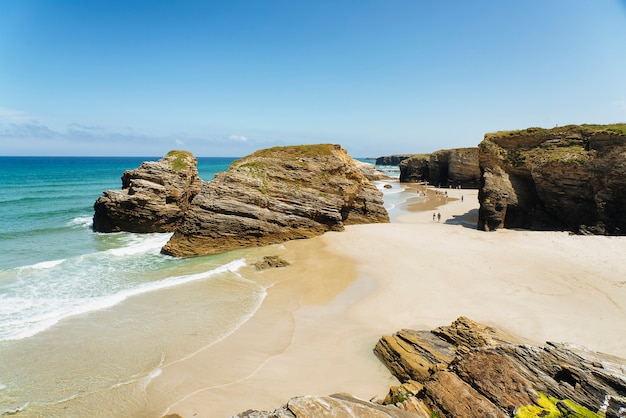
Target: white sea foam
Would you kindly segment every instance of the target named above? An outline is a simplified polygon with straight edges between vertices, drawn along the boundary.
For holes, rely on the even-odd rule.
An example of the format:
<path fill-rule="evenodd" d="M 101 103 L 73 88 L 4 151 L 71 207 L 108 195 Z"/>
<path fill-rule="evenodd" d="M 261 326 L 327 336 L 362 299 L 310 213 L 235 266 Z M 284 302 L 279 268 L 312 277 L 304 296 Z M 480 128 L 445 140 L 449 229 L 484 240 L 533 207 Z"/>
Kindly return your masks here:
<path fill-rule="evenodd" d="M 23 267 L 21 268 L 42 269 L 47 269 L 52 268 L 59 265 L 65 261 L 65 259 L 61 259 L 59 260 L 55 260 L 42 262 L 34 264 L 34 265 Z"/>
<path fill-rule="evenodd" d="M 87 228 L 92 226 L 93 224 L 93 218 L 90 216 L 82 216 L 74 218 L 73 219 L 67 222 L 67 226 L 74 227 L 82 227 Z"/>
<path fill-rule="evenodd" d="M 0 299 L 0 318 L 4 318 L 0 323 L 0 340 L 17 340 L 30 337 L 51 327 L 63 319 L 74 316 L 111 307 L 120 303 L 130 297 L 146 293 L 169 288 L 204 279 L 227 272 L 235 272 L 246 264 L 244 259 L 238 259 L 226 264 L 204 272 L 188 275 L 174 276 L 154 282 L 144 283 L 133 287 L 122 289 L 107 295 L 91 297 L 87 296 L 71 298 L 62 294 L 56 298 L 44 295 L 34 298 L 29 294 L 25 297 L 3 295 Z"/>
<path fill-rule="evenodd" d="M 157 233 L 159 234 L 139 235 L 131 235 L 131 243 L 123 247 L 111 249 L 106 251 L 108 253 L 117 256 L 123 256 L 152 253 L 160 253 L 160 249 L 164 246 L 173 234 L 171 233 L 163 234 L 165 233 Z"/>

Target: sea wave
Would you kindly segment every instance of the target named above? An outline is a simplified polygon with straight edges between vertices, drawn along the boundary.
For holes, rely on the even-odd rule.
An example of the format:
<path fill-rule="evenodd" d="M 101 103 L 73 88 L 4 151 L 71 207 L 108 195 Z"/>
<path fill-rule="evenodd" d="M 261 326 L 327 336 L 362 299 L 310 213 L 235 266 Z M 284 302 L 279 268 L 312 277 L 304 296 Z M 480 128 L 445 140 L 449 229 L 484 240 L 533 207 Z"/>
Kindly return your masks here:
<path fill-rule="evenodd" d="M 106 309 L 118 304 L 130 297 L 146 293 L 165 289 L 208 278 L 227 272 L 235 272 L 246 264 L 244 259 L 238 259 L 204 272 L 189 275 L 173 276 L 153 282 L 144 283 L 130 288 L 122 289 L 110 294 L 92 297 L 86 296 L 71 298 L 62 293 L 57 297 L 52 297 L 45 295 L 33 298 L 32 294 L 14 296 L 0 295 L 0 340 L 19 340 L 33 336 L 51 327 L 60 321 L 70 317 L 94 311 Z"/>
<path fill-rule="evenodd" d="M 93 217 L 91 216 L 81 216 L 73 218 L 69 221 L 68 221 L 66 225 L 70 227 L 79 227 L 90 228 L 93 224 Z"/>

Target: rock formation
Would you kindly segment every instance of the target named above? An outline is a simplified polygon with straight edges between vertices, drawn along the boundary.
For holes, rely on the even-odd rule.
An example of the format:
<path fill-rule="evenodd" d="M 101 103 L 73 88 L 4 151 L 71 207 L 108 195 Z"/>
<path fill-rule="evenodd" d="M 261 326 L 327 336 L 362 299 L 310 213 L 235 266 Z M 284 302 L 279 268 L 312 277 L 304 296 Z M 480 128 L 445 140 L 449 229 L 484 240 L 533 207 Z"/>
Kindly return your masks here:
<path fill-rule="evenodd" d="M 342 418 L 362 417 L 475 418 L 537 417 L 622 418 L 626 415 L 626 360 L 564 344 L 548 343 L 543 347 L 522 344 L 518 339 L 494 328 L 460 317 L 450 325 L 430 331 L 403 330 L 393 335 L 381 338 L 375 348 L 376 354 L 402 384 L 391 388 L 387 397 L 381 402 L 359 400 L 344 394 L 327 397 L 300 397 L 291 399 L 287 404 L 271 412 L 247 411 L 236 416 L 243 418 L 260 418 L 281 417 L 298 418 L 318 416 Z"/>
<path fill-rule="evenodd" d="M 374 350 L 390 370 L 403 384 L 404 391 L 394 387 L 391 393 L 402 394 L 401 399 L 388 397 L 387 402 L 401 404 L 413 396 L 411 405 L 418 404 L 418 411 L 426 409 L 440 417 L 538 417 L 545 416 L 602 417 L 623 417 L 626 413 L 626 360 L 564 344 L 548 343 L 543 347 L 521 344 L 515 339 L 496 329 L 482 325 L 462 317 L 447 327 L 441 327 L 430 332 L 403 330 L 391 336 L 382 337 Z"/>
<path fill-rule="evenodd" d="M 319 145 L 278 147 L 259 151 L 232 164 L 227 172 L 220 173 L 209 183 L 204 184 L 202 190 L 194 199 L 179 227 L 162 251 L 173 256 L 190 256 L 216 253 L 239 248 L 267 245 L 293 239 L 309 238 L 331 230 L 338 231 L 343 229 L 344 225 L 379 222 L 389 222 L 389 216 L 383 206 L 382 194 L 357 168 L 353 160 L 339 145 Z"/>
<path fill-rule="evenodd" d="M 198 176 L 196 159 L 191 153 L 184 151 L 171 151 L 163 158 L 156 162 L 143 162 L 138 169 L 124 171 L 122 178 L 122 190 L 108 190 L 95 202 L 94 207 L 93 229 L 97 232 L 115 232 L 124 231 L 141 233 L 154 232 L 173 232 L 176 228 L 184 213 L 188 209 L 193 198 L 199 193 L 202 186 L 202 181 Z"/>
<path fill-rule="evenodd" d="M 479 156 L 481 173 L 480 204 L 478 228 L 487 231 L 503 228 L 521 228 L 539 230 L 565 230 L 584 233 L 624 235 L 626 231 L 626 139 L 626 125 L 573 125 L 551 129 L 530 128 L 525 130 L 487 134 L 479 146 Z"/>
<path fill-rule="evenodd" d="M 401 161 L 402 161 L 414 155 L 415 154 L 409 154 L 405 155 L 396 155 L 384 156 L 376 158 L 376 165 L 399 165 Z"/>
<path fill-rule="evenodd" d="M 272 148 L 260 151 L 232 163 L 228 171 L 217 175 L 210 183 L 198 179 L 195 156 L 183 151 L 173 151 L 157 162 L 143 163 L 138 169 L 125 172 L 122 178 L 123 191 L 107 191 L 95 203 L 94 230 L 101 232 L 127 231 L 134 232 L 175 232 L 162 251 L 167 254 L 178 256 L 191 256 L 217 253 L 239 248 L 259 246 L 318 235 L 331 230 L 340 231 L 345 225 L 376 222 L 390 222 L 383 205 L 382 194 L 360 171 L 355 161 L 338 145 L 323 144 Z"/>
<path fill-rule="evenodd" d="M 451 186 L 453 187 L 460 186 L 464 188 L 478 188 L 480 183 L 480 172 L 477 148 L 462 148 L 458 149 L 442 150 L 429 154 L 418 154 L 411 157 L 400 162 L 399 166 L 400 170 L 400 182 L 412 182 L 425 181 L 431 184 L 444 187 Z"/>

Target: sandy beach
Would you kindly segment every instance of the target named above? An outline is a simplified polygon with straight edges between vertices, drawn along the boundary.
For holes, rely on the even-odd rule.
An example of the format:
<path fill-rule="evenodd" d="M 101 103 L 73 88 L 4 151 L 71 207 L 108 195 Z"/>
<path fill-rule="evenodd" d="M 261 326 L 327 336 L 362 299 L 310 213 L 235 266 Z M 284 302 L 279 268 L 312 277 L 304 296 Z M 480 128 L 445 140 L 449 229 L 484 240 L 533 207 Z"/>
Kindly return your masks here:
<path fill-rule="evenodd" d="M 254 316 L 230 336 L 177 362 L 165 365 L 160 374 L 147 385 L 145 394 L 150 416 L 177 413 L 184 417 L 225 417 L 250 409 L 272 410 L 294 396 L 309 394 L 325 395 L 344 391 L 365 399 L 381 398 L 396 381 L 374 355 L 372 349 L 379 338 L 403 328 L 426 329 L 448 324 L 461 315 L 502 329 L 536 344 L 552 341 L 576 343 L 595 350 L 626 357 L 626 237 L 575 236 L 562 232 L 539 232 L 504 230 L 488 233 L 475 230 L 478 206 L 477 190 L 445 189 L 437 196 L 431 188 L 426 203 L 408 203 L 393 223 L 351 226 L 342 232 L 332 232 L 316 238 L 257 249 L 259 255 L 279 255 L 293 264 L 288 267 L 257 272 L 248 266 L 241 274 L 267 287 L 267 296 Z M 441 212 L 441 221 L 433 220 L 433 212 Z"/>

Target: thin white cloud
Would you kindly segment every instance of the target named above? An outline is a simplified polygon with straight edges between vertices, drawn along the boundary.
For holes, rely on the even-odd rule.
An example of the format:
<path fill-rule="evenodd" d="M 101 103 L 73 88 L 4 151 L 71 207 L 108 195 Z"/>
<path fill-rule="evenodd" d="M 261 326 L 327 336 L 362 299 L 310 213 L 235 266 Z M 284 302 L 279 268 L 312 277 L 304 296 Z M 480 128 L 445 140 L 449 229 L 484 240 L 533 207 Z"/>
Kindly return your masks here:
<path fill-rule="evenodd" d="M 176 139 L 175 142 L 178 145 L 185 145 L 185 142 L 179 139 Z"/>
<path fill-rule="evenodd" d="M 245 136 L 239 135 L 230 135 L 228 138 L 229 140 L 237 142 L 247 142 L 248 140 L 249 139 Z"/>
<path fill-rule="evenodd" d="M 22 123 L 32 121 L 33 117 L 25 112 L 19 110 L 11 109 L 3 107 L 0 107 L 0 120 L 3 120 L 7 122 L 14 123 Z"/>

